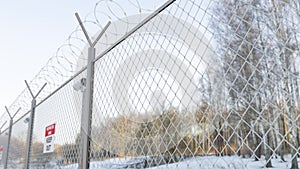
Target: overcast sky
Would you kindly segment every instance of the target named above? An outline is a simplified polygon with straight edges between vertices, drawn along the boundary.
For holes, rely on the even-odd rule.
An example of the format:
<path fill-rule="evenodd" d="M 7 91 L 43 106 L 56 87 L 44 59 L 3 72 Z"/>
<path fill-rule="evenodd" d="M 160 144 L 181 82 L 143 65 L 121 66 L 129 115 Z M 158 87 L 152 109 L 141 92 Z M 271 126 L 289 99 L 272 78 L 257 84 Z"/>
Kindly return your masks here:
<path fill-rule="evenodd" d="M 26 86 L 24 82 L 25 79 L 29 81 L 32 79 L 54 54 L 59 46 L 63 44 L 70 33 L 74 30 L 77 25 L 77 21 L 74 15 L 75 12 L 78 12 L 82 18 L 92 11 L 97 0 L 53 0 L 49 1 L 29 0 L 24 1 L 14 0 L 0 1 L 0 75 L 1 79 L 0 88 L 0 115 L 5 111 L 4 105 L 9 106 L 17 97 Z"/>

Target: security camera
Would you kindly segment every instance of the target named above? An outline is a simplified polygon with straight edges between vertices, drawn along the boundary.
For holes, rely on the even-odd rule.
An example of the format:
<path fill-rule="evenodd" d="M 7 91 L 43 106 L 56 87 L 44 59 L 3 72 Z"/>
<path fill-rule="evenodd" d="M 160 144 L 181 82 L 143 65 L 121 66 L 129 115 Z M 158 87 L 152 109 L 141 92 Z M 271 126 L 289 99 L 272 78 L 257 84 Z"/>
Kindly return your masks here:
<path fill-rule="evenodd" d="M 83 92 L 86 86 L 86 78 L 81 78 L 80 80 L 73 85 L 74 90 L 77 91 L 82 91 Z"/>
<path fill-rule="evenodd" d="M 29 123 L 30 121 L 30 117 L 28 117 L 24 119 L 24 123 Z"/>

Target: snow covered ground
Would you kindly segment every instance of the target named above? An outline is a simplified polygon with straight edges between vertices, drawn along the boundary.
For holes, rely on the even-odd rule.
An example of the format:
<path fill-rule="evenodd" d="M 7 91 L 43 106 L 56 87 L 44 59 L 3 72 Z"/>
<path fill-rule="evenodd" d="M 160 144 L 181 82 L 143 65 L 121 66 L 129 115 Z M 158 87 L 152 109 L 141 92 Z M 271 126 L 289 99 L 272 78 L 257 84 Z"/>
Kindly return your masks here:
<path fill-rule="evenodd" d="M 204 157 L 199 157 L 187 158 L 179 162 L 165 165 L 162 165 L 154 167 L 150 167 L 150 169 L 258 169 L 265 168 L 265 160 L 255 161 L 249 158 L 243 158 L 235 156 L 226 156 L 222 157 L 212 156 L 202 156 Z M 145 168 L 142 166 L 133 167 L 133 165 L 141 163 L 142 158 L 128 158 L 124 159 L 118 158 L 111 159 L 102 161 L 95 161 L 91 162 L 90 169 L 111 169 L 134 168 Z M 287 162 L 283 162 L 279 159 L 272 159 L 272 163 L 273 167 L 272 169 L 284 169 L 291 168 L 291 156 L 284 156 Z M 78 167 L 79 166 L 76 164 L 60 167 L 55 167 L 55 169 L 77 169 Z M 300 160 L 298 157 L 298 162 Z"/>

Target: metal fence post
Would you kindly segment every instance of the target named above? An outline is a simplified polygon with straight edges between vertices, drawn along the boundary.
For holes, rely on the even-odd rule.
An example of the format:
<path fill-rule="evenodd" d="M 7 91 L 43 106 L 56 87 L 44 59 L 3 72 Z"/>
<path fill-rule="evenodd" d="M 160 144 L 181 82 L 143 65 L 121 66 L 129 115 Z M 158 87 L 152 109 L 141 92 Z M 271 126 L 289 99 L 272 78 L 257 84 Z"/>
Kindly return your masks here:
<path fill-rule="evenodd" d="M 35 112 L 36 104 L 36 98 L 46 85 L 46 83 L 45 83 L 35 96 L 33 93 L 29 85 L 25 79 L 25 81 L 26 85 L 32 97 L 31 107 L 30 118 L 28 125 L 26 148 L 25 164 L 24 168 L 27 169 L 29 169 L 30 154 L 31 148 L 32 138 L 33 128 Z"/>
<path fill-rule="evenodd" d="M 7 169 L 8 158 L 10 143 L 12 129 L 13 121 L 11 118 L 10 121 L 9 126 L 8 139 L 6 152 L 5 156 L 6 154 L 4 164 L 4 169 Z"/>
<path fill-rule="evenodd" d="M 33 125 L 35 113 L 36 100 L 34 98 L 31 103 L 31 107 L 30 118 L 28 125 L 27 135 L 26 146 L 26 152 L 25 163 L 25 167 L 23 168 L 28 169 L 29 167 L 29 161 L 31 145 L 32 139 L 32 135 Z"/>
<path fill-rule="evenodd" d="M 80 136 L 81 140 L 80 144 L 80 151 L 79 168 L 84 169 L 88 169 L 89 167 L 90 161 L 89 157 L 90 143 L 91 127 L 92 112 L 93 96 L 94 74 L 95 47 L 96 44 L 105 32 L 111 23 L 112 22 L 108 22 L 101 32 L 97 37 L 94 42 L 92 42 L 88 35 L 88 34 L 77 12 L 75 15 L 89 44 L 88 53 L 87 75 L 86 80 L 86 89 L 84 90 L 83 97 L 82 113 L 81 118 L 81 129 Z"/>
<path fill-rule="evenodd" d="M 94 73 L 94 66 L 93 61 L 95 57 L 95 48 L 91 47 L 88 50 L 88 57 L 87 74 L 87 78 L 86 88 L 83 94 L 83 99 L 81 122 L 81 155 L 80 168 L 85 168 L 83 169 L 89 168 L 89 150 L 90 146 L 89 137 L 91 132 L 91 128 L 92 106 L 93 89 Z"/>
<path fill-rule="evenodd" d="M 6 155 L 4 165 L 4 169 L 7 169 L 8 159 L 10 144 L 11 139 L 12 127 L 13 123 L 13 119 L 17 113 L 22 109 L 20 108 L 18 109 L 14 115 L 11 115 L 7 107 L 5 107 L 8 114 L 10 118 L 9 128 L 8 139 L 7 147 L 6 151 Z"/>

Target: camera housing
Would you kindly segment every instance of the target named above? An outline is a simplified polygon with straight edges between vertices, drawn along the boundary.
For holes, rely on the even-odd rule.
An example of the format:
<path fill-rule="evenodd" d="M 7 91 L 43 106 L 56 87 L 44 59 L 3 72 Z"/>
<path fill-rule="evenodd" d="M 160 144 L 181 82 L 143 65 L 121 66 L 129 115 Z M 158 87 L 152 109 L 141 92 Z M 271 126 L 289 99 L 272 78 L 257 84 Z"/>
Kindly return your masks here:
<path fill-rule="evenodd" d="M 85 90 L 86 86 L 86 78 L 82 78 L 74 84 L 73 87 L 75 91 L 79 91 L 83 92 Z"/>
<path fill-rule="evenodd" d="M 29 123 L 30 121 L 30 117 L 28 117 L 24 119 L 24 123 Z"/>

